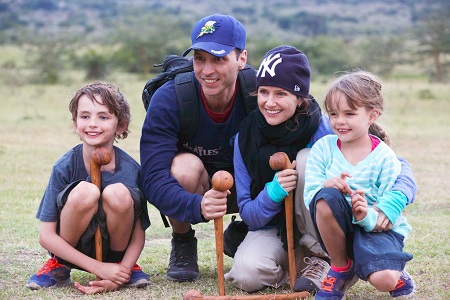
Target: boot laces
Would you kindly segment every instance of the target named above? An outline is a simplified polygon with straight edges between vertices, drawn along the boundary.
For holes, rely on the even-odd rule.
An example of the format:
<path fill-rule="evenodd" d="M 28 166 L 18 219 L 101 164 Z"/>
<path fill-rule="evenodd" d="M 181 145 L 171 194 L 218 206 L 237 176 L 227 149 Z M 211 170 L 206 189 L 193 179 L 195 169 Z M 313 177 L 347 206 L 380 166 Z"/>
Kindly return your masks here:
<path fill-rule="evenodd" d="M 305 256 L 304 261 L 306 263 L 306 267 L 301 271 L 302 276 L 310 278 L 319 279 L 319 281 L 322 277 L 322 275 L 327 266 L 324 260 L 320 259 L 311 259 L 310 257 L 306 257 Z"/>

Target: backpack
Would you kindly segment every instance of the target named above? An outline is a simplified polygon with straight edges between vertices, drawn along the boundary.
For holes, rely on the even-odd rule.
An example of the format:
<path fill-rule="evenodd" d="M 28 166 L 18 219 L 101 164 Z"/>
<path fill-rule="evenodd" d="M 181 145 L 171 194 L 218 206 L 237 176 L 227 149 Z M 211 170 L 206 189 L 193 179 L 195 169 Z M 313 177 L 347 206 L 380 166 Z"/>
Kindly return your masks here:
<path fill-rule="evenodd" d="M 147 110 L 152 97 L 157 89 L 170 80 L 175 80 L 175 85 L 176 93 L 180 109 L 180 128 L 179 139 L 182 143 L 189 140 L 194 137 L 197 131 L 199 115 L 199 106 L 200 96 L 198 95 L 194 79 L 192 59 L 176 55 L 169 55 L 164 59 L 163 63 L 154 65 L 154 67 L 162 67 L 162 72 L 155 77 L 149 80 L 145 85 L 142 95 L 143 106 Z M 257 107 L 257 103 L 256 96 L 250 96 L 250 93 L 256 90 L 256 70 L 248 64 L 238 74 L 239 85 L 244 101 L 245 116 Z"/>

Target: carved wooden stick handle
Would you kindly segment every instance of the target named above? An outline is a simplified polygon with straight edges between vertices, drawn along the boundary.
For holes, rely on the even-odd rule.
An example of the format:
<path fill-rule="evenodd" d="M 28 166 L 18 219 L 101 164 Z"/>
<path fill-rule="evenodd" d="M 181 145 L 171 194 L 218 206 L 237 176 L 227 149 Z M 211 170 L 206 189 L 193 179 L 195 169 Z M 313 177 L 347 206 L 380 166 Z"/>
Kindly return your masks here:
<path fill-rule="evenodd" d="M 293 289 L 295 284 L 296 276 L 296 269 L 294 248 L 293 217 L 293 192 L 291 191 L 285 199 L 284 202 L 285 207 L 286 223 L 288 250 L 289 272 L 290 288 Z M 282 152 L 278 152 L 269 157 L 269 164 L 273 170 L 294 169 L 286 153 Z"/>
<path fill-rule="evenodd" d="M 102 165 L 106 165 L 111 161 L 112 157 L 111 153 L 105 148 L 101 147 L 92 150 L 92 156 L 90 166 L 90 172 L 92 183 L 96 185 L 101 192 L 101 173 L 100 169 Z M 99 225 L 98 224 L 95 234 L 95 242 L 96 260 L 102 261 L 102 238 Z M 97 280 L 101 280 L 97 275 Z"/>
<path fill-rule="evenodd" d="M 224 264 L 223 251 L 224 247 L 223 236 L 223 216 L 215 219 L 214 220 L 216 251 L 217 270 L 218 278 L 218 287 L 220 296 L 225 296 L 224 279 Z M 212 189 L 219 191 L 225 191 L 230 189 L 233 185 L 234 181 L 232 176 L 229 172 L 221 170 L 215 173 L 212 178 Z"/>

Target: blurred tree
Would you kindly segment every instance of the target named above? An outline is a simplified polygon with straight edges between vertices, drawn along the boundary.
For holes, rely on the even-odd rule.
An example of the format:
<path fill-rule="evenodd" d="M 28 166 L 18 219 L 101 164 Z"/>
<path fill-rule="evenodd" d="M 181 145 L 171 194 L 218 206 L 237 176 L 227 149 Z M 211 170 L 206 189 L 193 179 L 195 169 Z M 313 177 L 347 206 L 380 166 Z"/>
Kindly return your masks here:
<path fill-rule="evenodd" d="M 417 53 L 425 57 L 430 57 L 433 59 L 434 69 L 433 79 L 439 82 L 444 81 L 444 78 L 448 71 L 446 69 L 447 65 L 443 62 L 444 54 L 450 53 L 450 1 L 446 0 L 436 0 L 432 1 L 419 1 L 416 6 L 416 11 L 418 22 L 415 32 L 420 44 Z"/>
<path fill-rule="evenodd" d="M 30 60 L 30 64 L 35 71 L 34 81 L 39 83 L 50 84 L 57 83 L 60 79 L 60 73 L 64 66 L 64 55 L 69 54 L 69 50 L 66 43 L 54 39 L 49 38 L 45 39 L 36 39 L 33 43 L 34 47 L 29 48 L 31 52 L 29 56 Z"/>
<path fill-rule="evenodd" d="M 403 39 L 398 37 L 392 37 L 379 36 L 375 37 L 371 37 L 364 39 L 360 42 L 356 51 L 359 55 L 356 64 L 359 68 L 366 69 L 379 75 L 384 76 L 389 76 L 396 65 L 402 62 L 403 44 Z"/>
<path fill-rule="evenodd" d="M 306 40 L 295 46 L 300 50 L 306 54 L 309 60 L 313 74 L 316 73 L 322 75 L 328 75 L 336 73 L 336 72 L 348 69 L 353 63 L 349 51 L 348 46 L 342 39 L 328 36 L 317 36 L 317 37 Z"/>
<path fill-rule="evenodd" d="M 119 28 L 116 40 L 119 45 L 119 48 L 112 57 L 114 63 L 129 72 L 142 73 L 147 74 L 151 72 L 154 64 L 161 63 L 168 54 L 176 54 L 180 55 L 190 46 L 190 34 L 192 22 L 185 22 L 181 19 L 175 20 L 171 20 L 169 27 L 166 23 L 168 21 L 162 17 L 151 16 L 149 19 L 139 20 L 139 24 L 135 26 L 129 24 Z"/>
<path fill-rule="evenodd" d="M 81 58 L 81 63 L 86 70 L 86 75 L 85 77 L 87 80 L 100 79 L 104 78 L 107 74 L 108 65 L 109 59 L 107 54 L 103 51 L 100 53 L 94 49 L 89 49 Z"/>

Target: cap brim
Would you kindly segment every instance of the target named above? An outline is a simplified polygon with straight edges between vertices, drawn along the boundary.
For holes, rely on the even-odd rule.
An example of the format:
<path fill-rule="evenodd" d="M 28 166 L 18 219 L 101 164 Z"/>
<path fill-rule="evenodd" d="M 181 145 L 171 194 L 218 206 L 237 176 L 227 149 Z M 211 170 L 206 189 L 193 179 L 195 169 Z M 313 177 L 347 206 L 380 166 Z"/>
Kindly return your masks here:
<path fill-rule="evenodd" d="M 214 56 L 219 57 L 223 57 L 227 55 L 236 48 L 234 47 L 225 45 L 217 43 L 211 42 L 202 42 L 194 44 L 182 54 L 185 56 L 192 50 L 202 50 L 207 52 Z"/>

